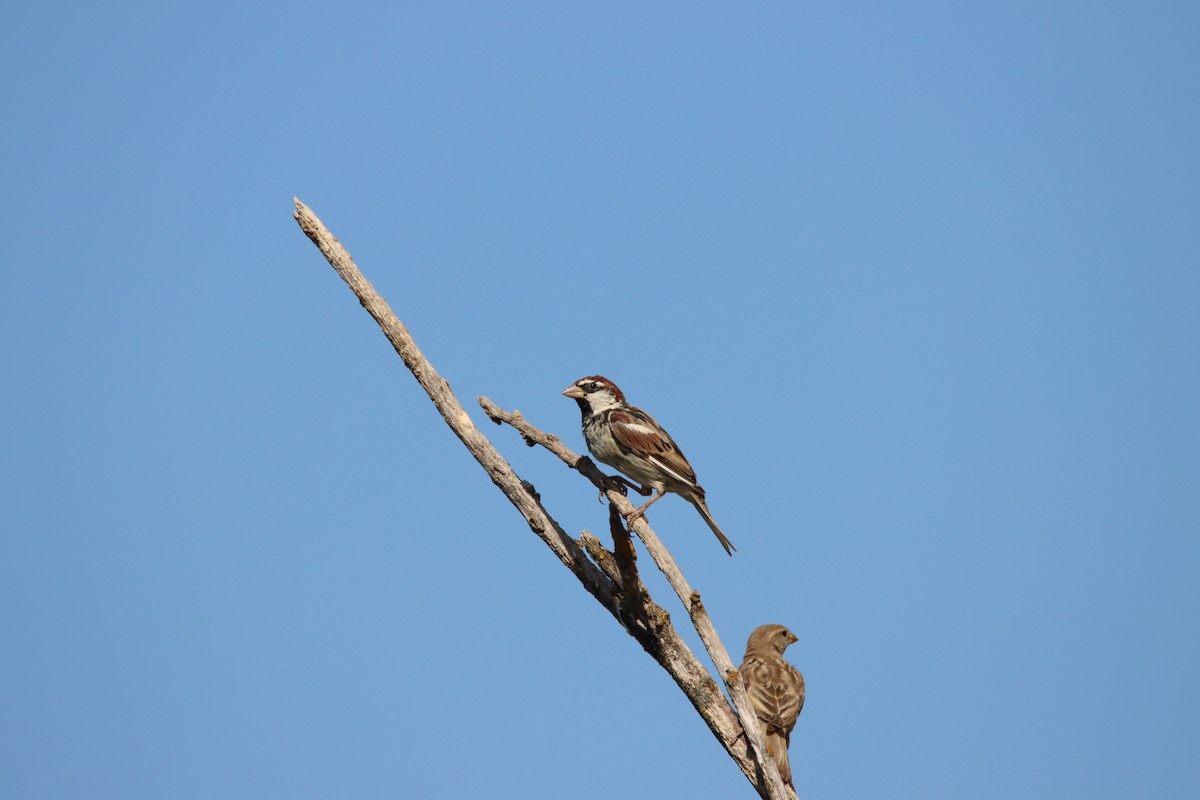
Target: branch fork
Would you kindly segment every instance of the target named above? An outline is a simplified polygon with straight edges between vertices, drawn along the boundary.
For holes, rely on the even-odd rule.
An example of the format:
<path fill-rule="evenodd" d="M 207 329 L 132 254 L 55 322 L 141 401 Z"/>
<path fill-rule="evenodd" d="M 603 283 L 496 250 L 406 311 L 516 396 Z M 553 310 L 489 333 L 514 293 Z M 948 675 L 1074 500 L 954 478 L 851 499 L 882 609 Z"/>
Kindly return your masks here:
<path fill-rule="evenodd" d="M 740 676 L 720 640 L 697 591 L 690 587 L 671 555 L 643 517 L 636 519 L 631 526 L 682 602 L 732 700 L 732 708 L 715 681 L 675 631 L 668 613 L 651 598 L 637 572 L 636 553 L 629 531 L 623 523 L 636 509 L 624 495 L 628 481 L 604 474 L 588 457 L 573 453 L 558 437 L 535 428 L 518 411 L 506 412 L 484 396 L 476 399 L 491 421 L 515 428 L 527 446 L 541 445 L 593 483 L 609 504 L 609 523 L 614 545 L 611 552 L 595 537 L 585 531 L 578 540 L 568 535 L 546 510 L 533 484 L 521 478 L 474 424 L 447 384 L 425 357 L 402 322 L 361 273 L 346 250 L 308 207 L 296 199 L 294 218 L 377 323 L 452 431 L 524 518 L 532 531 L 540 537 L 582 585 L 672 677 L 712 732 L 763 799 L 790 800 L 796 793 L 782 782 L 773 759 L 767 753 L 763 733 Z"/>

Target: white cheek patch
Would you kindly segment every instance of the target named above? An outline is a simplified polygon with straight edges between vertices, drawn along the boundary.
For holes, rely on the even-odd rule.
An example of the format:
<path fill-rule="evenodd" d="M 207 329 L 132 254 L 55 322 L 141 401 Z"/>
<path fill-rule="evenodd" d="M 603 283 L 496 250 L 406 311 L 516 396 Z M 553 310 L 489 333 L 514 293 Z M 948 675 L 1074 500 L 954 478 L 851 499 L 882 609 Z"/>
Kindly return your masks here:
<path fill-rule="evenodd" d="M 587 397 L 589 405 L 594 413 L 598 413 L 614 407 L 618 405 L 615 397 L 609 391 L 603 390 L 590 393 Z"/>

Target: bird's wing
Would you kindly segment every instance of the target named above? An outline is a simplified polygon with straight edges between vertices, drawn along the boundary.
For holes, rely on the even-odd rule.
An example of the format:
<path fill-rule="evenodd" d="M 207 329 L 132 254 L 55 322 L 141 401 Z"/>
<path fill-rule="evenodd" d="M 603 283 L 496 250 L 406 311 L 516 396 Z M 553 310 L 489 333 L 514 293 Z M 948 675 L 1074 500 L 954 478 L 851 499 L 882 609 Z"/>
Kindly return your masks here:
<path fill-rule="evenodd" d="M 789 734 L 796 722 L 804 701 L 804 681 L 800 673 L 782 658 L 766 658 L 759 656 L 749 656 L 740 668 L 752 702 L 759 718 L 785 734 Z"/>
<path fill-rule="evenodd" d="M 621 448 L 650 460 L 676 480 L 693 488 L 698 488 L 696 476 L 691 466 L 669 434 L 641 409 L 630 406 L 624 409 L 614 409 L 609 416 L 613 437 Z"/>
<path fill-rule="evenodd" d="M 789 681 L 798 700 L 795 711 L 796 716 L 798 717 L 803 707 L 805 699 L 805 682 L 801 672 L 785 660 L 781 659 L 789 672 Z"/>

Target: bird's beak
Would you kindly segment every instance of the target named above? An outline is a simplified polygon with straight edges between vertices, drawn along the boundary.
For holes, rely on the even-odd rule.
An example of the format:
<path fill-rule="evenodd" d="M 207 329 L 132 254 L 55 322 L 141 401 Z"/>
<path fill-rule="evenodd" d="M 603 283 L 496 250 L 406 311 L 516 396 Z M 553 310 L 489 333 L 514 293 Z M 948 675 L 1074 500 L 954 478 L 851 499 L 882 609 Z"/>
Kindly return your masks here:
<path fill-rule="evenodd" d="M 571 385 L 561 393 L 565 396 L 574 399 L 580 399 L 584 397 L 585 393 L 581 388 L 575 385 Z"/>
<path fill-rule="evenodd" d="M 788 636 L 789 644 L 794 643 L 798 641 L 798 639 L 795 635 L 790 632 L 789 631 Z"/>

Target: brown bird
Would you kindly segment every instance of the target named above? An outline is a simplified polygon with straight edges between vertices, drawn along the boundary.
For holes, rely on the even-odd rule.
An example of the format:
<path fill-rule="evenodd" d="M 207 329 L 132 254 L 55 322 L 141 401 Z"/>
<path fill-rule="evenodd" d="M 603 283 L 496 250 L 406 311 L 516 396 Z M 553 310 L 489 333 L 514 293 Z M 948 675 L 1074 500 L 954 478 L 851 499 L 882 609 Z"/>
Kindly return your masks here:
<path fill-rule="evenodd" d="M 768 750 L 774 756 L 781 776 L 786 783 L 791 783 L 792 777 L 788 753 L 790 736 L 805 701 L 805 685 L 803 675 L 783 658 L 783 651 L 798 638 L 783 625 L 768 624 L 756 628 L 749 637 L 743 662 L 739 669 L 758 718 L 763 726 Z"/>
<path fill-rule="evenodd" d="M 576 400 L 582 413 L 583 434 L 588 448 L 593 456 L 643 485 L 633 489 L 644 495 L 657 491 L 651 499 L 629 515 L 626 523 L 630 525 L 667 492 L 678 494 L 693 505 L 730 556 L 735 548 L 717 524 L 707 508 L 705 490 L 698 484 L 696 474 L 678 446 L 662 426 L 643 410 L 626 402 L 624 395 L 612 382 L 601 376 L 590 376 L 578 380 L 563 391 L 563 395 Z"/>

